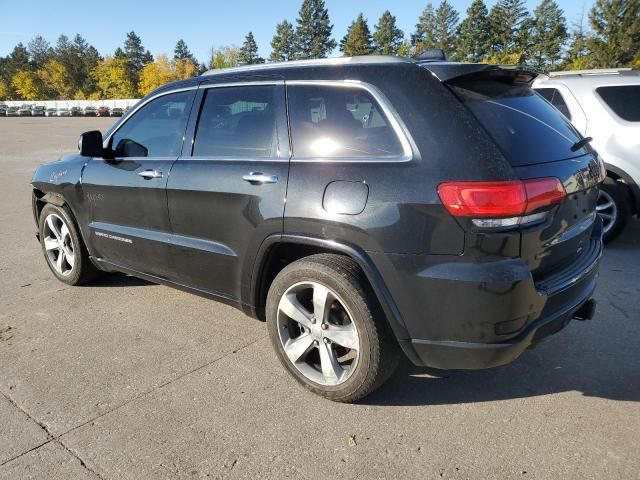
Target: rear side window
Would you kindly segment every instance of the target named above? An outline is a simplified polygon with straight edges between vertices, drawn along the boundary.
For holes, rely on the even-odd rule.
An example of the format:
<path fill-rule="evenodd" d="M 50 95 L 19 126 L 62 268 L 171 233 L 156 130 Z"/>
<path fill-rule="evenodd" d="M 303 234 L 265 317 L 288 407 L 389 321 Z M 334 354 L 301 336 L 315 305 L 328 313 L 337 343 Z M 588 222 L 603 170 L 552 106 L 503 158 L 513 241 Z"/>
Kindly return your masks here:
<path fill-rule="evenodd" d="M 185 91 L 161 96 L 149 102 L 143 106 L 116 131 L 111 138 L 111 147 L 114 151 L 116 157 L 177 157 L 181 149 L 183 136 L 192 96 L 192 91 Z"/>
<path fill-rule="evenodd" d="M 590 147 L 586 145 L 574 151 L 570 149 L 582 138 L 565 116 L 562 115 L 546 101 L 534 92 L 527 83 L 516 83 L 517 74 L 510 71 L 491 71 L 457 78 L 449 82 L 449 86 L 482 124 L 512 165 L 518 166 L 555 161 L 579 156 L 591 152 Z"/>
<path fill-rule="evenodd" d="M 280 116 L 284 117 L 284 101 L 280 87 L 272 85 L 209 88 L 206 92 L 198 123 L 192 156 L 243 158 L 262 158 L 277 156 L 277 138 L 276 119 Z"/>
<path fill-rule="evenodd" d="M 595 90 L 604 101 L 621 119 L 632 122 L 640 122 L 640 85 L 627 85 L 623 86 L 616 86 L 600 87 Z"/>
<path fill-rule="evenodd" d="M 389 120 L 375 98 L 367 90 L 357 87 L 334 85 L 300 85 L 294 84 L 287 87 L 290 121 L 294 158 L 308 158 L 391 159 L 401 157 L 404 152 L 403 147 Z"/>
<path fill-rule="evenodd" d="M 567 105 L 561 93 L 558 89 L 554 88 L 539 88 L 534 90 L 548 101 L 564 115 L 567 119 L 571 120 L 571 115 Z"/>

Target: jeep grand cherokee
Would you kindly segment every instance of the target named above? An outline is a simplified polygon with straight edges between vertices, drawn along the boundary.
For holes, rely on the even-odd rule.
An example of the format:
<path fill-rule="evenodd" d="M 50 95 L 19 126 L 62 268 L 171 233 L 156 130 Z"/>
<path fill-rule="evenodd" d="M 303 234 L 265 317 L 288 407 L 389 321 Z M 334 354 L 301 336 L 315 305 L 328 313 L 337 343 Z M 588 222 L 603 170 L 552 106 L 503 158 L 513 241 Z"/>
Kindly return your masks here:
<path fill-rule="evenodd" d="M 81 135 L 80 152 L 39 167 L 33 178 L 33 211 L 44 256 L 55 277 L 73 286 L 94 278 L 98 271 L 119 271 L 226 302 L 265 322 L 277 355 L 291 375 L 310 390 L 336 401 L 356 401 L 390 377 L 402 351 L 414 364 L 445 369 L 487 368 L 511 362 L 531 345 L 565 326 L 571 318 L 591 318 L 601 243 L 601 223 L 595 209 L 604 167 L 588 143 L 555 108 L 531 90 L 532 71 L 487 65 L 413 61 L 389 56 L 294 62 L 212 71 L 199 77 L 166 85 L 149 94 L 103 135 L 95 130 Z"/>

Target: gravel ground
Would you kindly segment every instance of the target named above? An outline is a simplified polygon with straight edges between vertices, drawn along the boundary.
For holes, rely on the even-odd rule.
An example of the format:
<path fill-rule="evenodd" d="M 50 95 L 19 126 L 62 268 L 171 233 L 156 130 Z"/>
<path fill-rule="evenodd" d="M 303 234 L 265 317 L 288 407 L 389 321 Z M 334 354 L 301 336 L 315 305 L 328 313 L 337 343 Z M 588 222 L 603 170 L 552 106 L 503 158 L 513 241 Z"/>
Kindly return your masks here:
<path fill-rule="evenodd" d="M 70 287 L 56 281 L 47 268 L 34 235 L 28 183 L 35 166 L 74 148 L 80 131 L 108 128 L 113 119 L 93 118 L 0 118 L 0 245 L 0 478 L 97 479 L 133 478 L 441 478 L 640 479 L 640 222 L 635 220 L 624 236 L 605 250 L 597 293 L 598 313 L 592 322 L 576 322 L 508 366 L 486 371 L 464 372 L 423 371 L 404 363 L 390 382 L 359 405 L 336 405 L 304 391 L 281 368 L 269 345 L 265 325 L 229 307 L 196 296 L 117 274 L 90 286 Z"/>

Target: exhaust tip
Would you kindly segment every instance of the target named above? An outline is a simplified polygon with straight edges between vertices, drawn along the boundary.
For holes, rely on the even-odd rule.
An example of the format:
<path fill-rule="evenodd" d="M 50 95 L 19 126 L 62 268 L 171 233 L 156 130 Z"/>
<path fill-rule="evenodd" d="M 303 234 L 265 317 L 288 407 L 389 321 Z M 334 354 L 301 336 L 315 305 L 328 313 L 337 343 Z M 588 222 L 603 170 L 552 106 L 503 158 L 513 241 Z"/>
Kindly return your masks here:
<path fill-rule="evenodd" d="M 573 317 L 574 319 L 582 321 L 591 320 L 595 314 L 596 304 L 596 299 L 589 299 L 577 310 L 574 312 Z"/>

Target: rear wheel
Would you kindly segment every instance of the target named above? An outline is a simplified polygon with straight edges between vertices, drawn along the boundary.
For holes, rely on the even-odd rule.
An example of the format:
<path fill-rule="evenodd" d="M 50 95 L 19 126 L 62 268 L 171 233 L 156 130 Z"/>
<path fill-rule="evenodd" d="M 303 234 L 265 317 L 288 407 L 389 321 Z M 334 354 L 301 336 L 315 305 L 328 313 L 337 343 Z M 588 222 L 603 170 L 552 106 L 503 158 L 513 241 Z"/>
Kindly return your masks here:
<path fill-rule="evenodd" d="M 308 389 L 331 400 L 345 402 L 355 401 L 370 393 L 382 384 L 394 371 L 399 359 L 398 347 L 367 286 L 357 265 L 347 257 L 323 254 L 313 256 L 294 262 L 281 271 L 272 283 L 267 300 L 267 319 L 270 338 L 281 362 L 293 377 Z"/>
<path fill-rule="evenodd" d="M 50 269 L 59 280 L 70 285 L 80 285 L 95 278 L 99 272 L 91 262 L 71 214 L 65 207 L 59 207 L 48 203 L 42 210 L 39 221 L 39 229 L 41 245 L 44 256 Z"/>
<path fill-rule="evenodd" d="M 631 204 L 628 192 L 625 186 L 608 177 L 600 188 L 596 209 L 603 222 L 603 239 L 606 244 L 613 240 L 622 233 L 628 222 L 631 216 Z"/>

